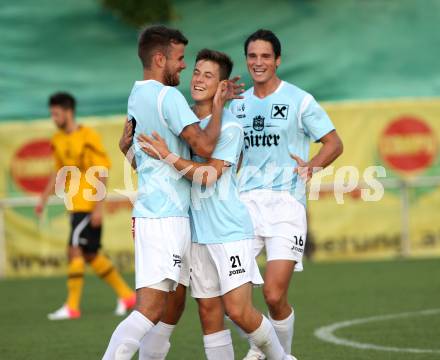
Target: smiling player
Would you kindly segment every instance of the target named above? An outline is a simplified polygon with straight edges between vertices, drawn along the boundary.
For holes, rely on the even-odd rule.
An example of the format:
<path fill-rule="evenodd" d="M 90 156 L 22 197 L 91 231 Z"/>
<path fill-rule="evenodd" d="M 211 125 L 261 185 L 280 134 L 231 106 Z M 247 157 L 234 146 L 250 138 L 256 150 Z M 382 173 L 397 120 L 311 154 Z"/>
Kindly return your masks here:
<path fill-rule="evenodd" d="M 179 281 L 185 281 L 181 274 L 186 267 L 185 253 L 190 243 L 190 228 L 188 214 L 190 195 L 190 183 L 184 178 L 167 166 L 149 157 L 141 151 L 135 151 L 135 163 L 138 174 L 138 194 L 133 211 L 133 217 L 135 245 L 136 308 L 125 320 L 120 323 L 113 333 L 103 359 L 107 360 L 130 359 L 137 351 L 143 338 L 152 331 L 162 332 L 166 326 L 164 325 L 159 329 L 155 326 L 163 316 L 170 299 L 169 293 L 175 291 Z M 138 44 L 138 55 L 142 63 L 144 80 L 135 82 L 128 101 L 128 119 L 136 122 L 135 131 L 136 135 L 155 131 L 167 139 L 171 149 L 180 156 L 189 156 L 190 146 L 192 151 L 202 156 L 210 156 L 215 147 L 220 130 L 220 121 L 225 101 L 236 97 L 233 86 L 229 87 L 230 82 L 218 88 L 213 103 L 212 120 L 208 126 L 203 129 L 199 126 L 199 120 L 190 109 L 184 97 L 174 86 L 179 84 L 181 71 L 186 68 L 184 57 L 185 46 L 189 42 L 180 31 L 162 26 L 153 26 L 144 29 L 140 36 Z M 126 155 L 129 149 L 129 144 L 120 148 Z M 139 150 L 139 144 L 134 140 L 135 150 Z M 175 314 L 176 322 L 181 314 Z"/>
<path fill-rule="evenodd" d="M 240 201 L 238 197 L 236 172 L 243 144 L 243 131 L 241 126 L 229 111 L 225 110 L 222 117 L 222 127 L 218 142 L 210 158 L 193 155 L 191 161 L 168 150 L 167 144 L 159 134 L 153 132 L 153 138 L 141 135 L 140 140 L 145 141 L 144 151 L 153 157 L 160 159 L 182 173 L 193 182 L 190 207 L 192 240 L 190 262 L 191 266 L 191 292 L 193 297 L 197 299 L 204 338 L 205 352 L 208 360 L 232 360 L 234 356 L 230 332 L 224 327 L 224 315 L 225 311 L 234 322 L 247 333 L 250 339 L 261 348 L 268 358 L 276 360 L 295 358 L 285 353 L 270 322 L 252 305 L 252 284 L 261 284 L 262 281 L 253 252 L 253 233 L 251 220 L 245 207 Z M 228 56 L 220 52 L 204 49 L 198 53 L 191 83 L 191 94 L 195 102 L 194 111 L 200 120 L 202 129 L 210 124 L 213 107 L 213 101 L 219 82 L 228 78 L 232 69 L 232 63 Z"/>
<path fill-rule="evenodd" d="M 243 100 L 234 100 L 229 107 L 244 127 L 244 146 L 240 187 L 240 198 L 246 205 L 252 218 L 256 237 L 254 245 L 257 256 L 265 246 L 267 260 L 263 291 L 271 321 L 286 353 L 290 353 L 293 335 L 294 319 L 294 312 L 288 300 L 288 290 L 293 271 L 303 271 L 302 261 L 307 231 L 305 187 L 303 183 L 310 179 L 314 168 L 323 168 L 332 163 L 342 152 L 342 143 L 329 117 L 310 94 L 287 82 L 280 79 L 277 75 L 277 69 L 281 63 L 281 43 L 272 31 L 261 29 L 249 36 L 244 44 L 247 67 L 254 86 L 245 92 Z M 323 143 L 319 151 L 308 163 L 302 160 L 308 158 L 310 141 Z M 264 359 L 264 354 L 253 344 L 245 359 L 250 360 Z M 291 170 L 295 168 L 302 180 Z"/>

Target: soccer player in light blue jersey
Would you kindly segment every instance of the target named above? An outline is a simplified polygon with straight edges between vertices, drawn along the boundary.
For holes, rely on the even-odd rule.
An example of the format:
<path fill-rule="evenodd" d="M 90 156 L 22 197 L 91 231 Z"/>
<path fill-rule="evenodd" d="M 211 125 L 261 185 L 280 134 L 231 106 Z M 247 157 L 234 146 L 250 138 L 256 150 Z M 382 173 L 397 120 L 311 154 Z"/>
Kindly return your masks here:
<path fill-rule="evenodd" d="M 286 354 L 269 320 L 253 307 L 252 300 L 252 284 L 261 284 L 262 280 L 253 251 L 253 228 L 250 216 L 245 206 L 239 199 L 237 184 L 237 169 L 243 145 L 243 130 L 241 125 L 228 109 L 223 111 L 221 131 L 218 142 L 211 156 L 206 158 L 193 153 L 191 160 L 172 151 L 167 141 L 157 133 L 153 133 L 153 137 L 140 135 L 139 139 L 145 142 L 144 148 L 145 152 L 180 172 L 193 182 L 190 207 L 192 240 L 190 261 L 191 275 L 190 283 L 192 296 L 197 299 L 204 338 L 205 352 L 208 360 L 230 360 L 234 358 L 231 336 L 229 330 L 225 330 L 224 319 L 225 310 L 229 316 L 263 351 L 269 359 L 295 359 L 290 355 Z M 232 63 L 228 56 L 220 52 L 204 49 L 198 53 L 191 83 L 191 96 L 196 101 L 193 109 L 200 121 L 200 127 L 205 128 L 212 121 L 213 99 L 219 82 L 228 78 L 232 69 Z"/>
<path fill-rule="evenodd" d="M 138 195 L 133 212 L 133 225 L 135 244 L 136 308 L 125 320 L 120 323 L 113 333 L 103 359 L 130 359 L 137 351 L 143 338 L 154 328 L 160 334 L 169 330 L 166 323 L 159 329 L 155 326 L 163 316 L 166 303 L 170 304 L 169 292 L 174 290 L 179 282 L 188 286 L 189 274 L 182 276 L 185 268 L 189 269 L 184 256 L 190 244 L 189 204 L 190 200 L 190 182 L 177 172 L 159 161 L 152 159 L 140 150 L 135 140 L 135 163 L 138 175 Z M 161 26 L 152 26 L 144 30 L 139 37 L 138 54 L 142 62 L 144 79 L 135 83 L 128 101 L 128 117 L 136 134 L 156 132 L 165 138 L 173 152 L 180 156 L 189 157 L 190 149 L 201 156 L 209 157 L 215 148 L 220 130 L 222 112 L 226 100 L 234 98 L 234 86 L 229 82 L 217 87 L 212 106 L 212 119 L 208 125 L 202 129 L 199 124 L 199 120 L 191 110 L 183 96 L 174 86 L 178 85 L 180 73 L 185 68 L 184 53 L 187 40 L 180 31 Z M 128 147 L 122 146 L 121 150 L 127 155 Z"/>
<path fill-rule="evenodd" d="M 280 79 L 277 75 L 277 69 L 281 63 L 281 43 L 274 33 L 268 30 L 258 30 L 247 38 L 244 47 L 248 70 L 253 80 L 253 86 L 243 94 L 244 99 L 232 101 L 230 109 L 240 121 L 244 129 L 244 145 L 242 167 L 240 178 L 240 198 L 246 205 L 252 218 L 256 237 L 255 244 L 255 256 L 265 247 L 267 260 L 263 291 L 271 321 L 286 352 L 290 354 L 293 336 L 294 313 L 287 296 L 290 281 L 294 271 L 303 271 L 302 261 L 307 232 L 305 183 L 311 178 L 314 168 L 328 167 L 342 152 L 342 143 L 329 117 L 310 94 L 294 85 Z M 264 354 L 253 344 L 245 359 L 250 360 L 265 359 Z M 309 145 L 311 141 L 323 143 L 320 150 L 309 162 L 303 161 L 309 157 Z"/>

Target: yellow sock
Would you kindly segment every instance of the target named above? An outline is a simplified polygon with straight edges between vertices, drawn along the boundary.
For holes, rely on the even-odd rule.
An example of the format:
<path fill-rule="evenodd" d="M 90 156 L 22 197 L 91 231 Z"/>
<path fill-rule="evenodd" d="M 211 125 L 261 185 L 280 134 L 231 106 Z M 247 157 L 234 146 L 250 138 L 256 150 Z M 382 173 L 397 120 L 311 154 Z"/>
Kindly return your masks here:
<path fill-rule="evenodd" d="M 131 297 L 134 293 L 132 289 L 128 286 L 119 273 L 114 267 L 111 261 L 106 257 L 104 255 L 98 254 L 95 258 L 90 264 L 94 270 L 97 275 L 101 277 L 104 281 L 110 285 L 117 294 L 119 298 L 125 299 Z"/>
<path fill-rule="evenodd" d="M 69 309 L 75 310 L 79 311 L 80 303 L 84 281 L 84 277 L 85 263 L 83 257 L 75 257 L 69 262 L 68 269 L 67 287 L 68 291 L 67 299 L 66 303 Z"/>

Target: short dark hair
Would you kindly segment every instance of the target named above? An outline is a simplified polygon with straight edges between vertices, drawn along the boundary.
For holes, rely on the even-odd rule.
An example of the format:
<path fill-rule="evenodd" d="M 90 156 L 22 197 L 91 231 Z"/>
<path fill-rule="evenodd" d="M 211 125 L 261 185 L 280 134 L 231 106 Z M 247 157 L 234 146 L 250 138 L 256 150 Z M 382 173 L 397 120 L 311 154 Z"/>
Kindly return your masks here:
<path fill-rule="evenodd" d="M 196 59 L 196 63 L 201 60 L 211 61 L 219 65 L 220 71 L 220 80 L 225 80 L 229 78 L 231 74 L 233 67 L 233 63 L 230 57 L 226 54 L 222 52 L 205 48 L 198 52 Z"/>
<path fill-rule="evenodd" d="M 249 43 L 257 40 L 261 40 L 266 41 L 271 43 L 273 50 L 275 54 L 275 58 L 277 58 L 282 55 L 281 54 L 281 44 L 277 36 L 270 30 L 263 29 L 259 29 L 248 37 L 245 42 L 244 45 L 244 50 L 245 56 L 247 56 Z"/>
<path fill-rule="evenodd" d="M 146 27 L 141 33 L 138 40 L 138 55 L 144 68 L 150 69 L 152 57 L 154 50 L 160 49 L 165 54 L 167 54 L 167 50 L 171 43 L 187 45 L 189 40 L 178 30 L 161 25 L 156 25 L 154 26 Z"/>
<path fill-rule="evenodd" d="M 65 92 L 58 92 L 51 95 L 48 102 L 49 107 L 55 106 L 59 106 L 65 109 L 70 109 L 75 112 L 76 105 L 76 101 L 74 97 L 69 93 Z"/>

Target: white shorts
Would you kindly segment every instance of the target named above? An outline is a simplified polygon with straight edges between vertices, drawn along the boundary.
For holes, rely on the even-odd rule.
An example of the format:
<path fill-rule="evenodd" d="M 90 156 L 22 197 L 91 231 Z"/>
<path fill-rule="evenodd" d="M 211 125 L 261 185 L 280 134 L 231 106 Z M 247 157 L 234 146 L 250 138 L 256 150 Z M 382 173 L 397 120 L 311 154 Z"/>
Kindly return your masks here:
<path fill-rule="evenodd" d="M 221 296 L 234 289 L 249 282 L 260 286 L 263 282 L 253 251 L 253 240 L 242 240 L 218 244 L 207 244 L 191 243 L 191 260 L 190 271 L 191 277 L 190 284 L 192 297 L 197 298 L 210 298 Z"/>
<path fill-rule="evenodd" d="M 189 219 L 184 217 L 150 218 L 139 218 L 133 218 L 133 232 L 135 244 L 135 267 L 136 289 L 147 287 L 153 288 L 165 291 L 170 291 L 175 290 L 178 282 L 182 282 L 187 287 L 189 283 L 189 266 L 187 256 L 190 243 L 190 230 Z"/>
<path fill-rule="evenodd" d="M 254 190 L 240 194 L 241 201 L 246 205 L 252 220 L 256 237 L 254 243 L 254 253 L 256 257 L 265 246 L 267 261 L 278 260 L 291 260 L 296 262 L 294 270 L 298 272 L 303 270 L 302 260 L 305 246 L 307 230 L 307 220 L 305 207 L 299 202 L 287 191 L 257 190 Z"/>

